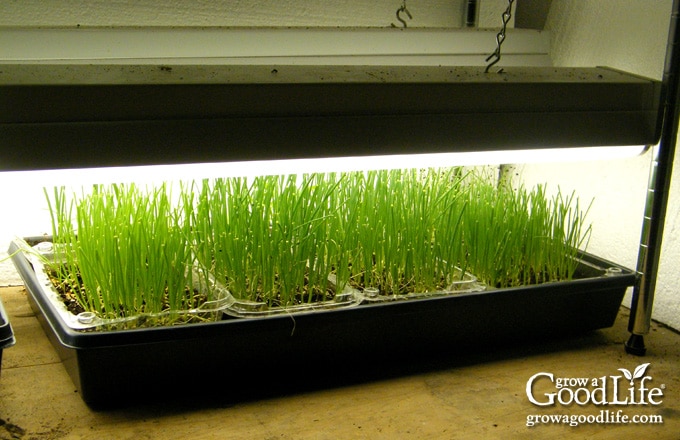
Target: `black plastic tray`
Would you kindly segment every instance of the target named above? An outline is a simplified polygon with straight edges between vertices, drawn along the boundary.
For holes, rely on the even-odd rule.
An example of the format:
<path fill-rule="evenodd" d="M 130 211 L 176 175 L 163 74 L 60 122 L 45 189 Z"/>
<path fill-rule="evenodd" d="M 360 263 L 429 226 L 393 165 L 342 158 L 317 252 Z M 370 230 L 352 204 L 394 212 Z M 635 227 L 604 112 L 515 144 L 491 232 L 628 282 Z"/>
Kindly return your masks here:
<path fill-rule="evenodd" d="M 85 402 L 94 407 L 108 407 L 162 397 L 174 398 L 228 396 L 249 398 L 283 384 L 334 383 L 333 378 L 355 376 L 359 379 L 393 375 L 397 366 L 421 359 L 471 348 L 482 349 L 500 344 L 525 343 L 612 326 L 627 288 L 635 283 L 635 274 L 630 270 L 588 254 L 583 255 L 577 280 L 438 297 L 373 304 L 306 314 L 245 319 L 227 318 L 218 322 L 180 326 L 103 332 L 82 332 L 69 329 L 58 317 L 58 313 L 45 297 L 30 263 L 21 252 L 12 257 L 29 293 L 29 301 Z M 618 268 L 613 274 L 605 276 L 605 269 Z M 11 243 L 10 254 L 18 249 L 17 243 Z"/>
<path fill-rule="evenodd" d="M 1 299 L 0 300 L 0 372 L 1 370 L 2 360 L 2 356 L 3 350 L 10 347 L 15 344 L 15 339 L 11 325 L 9 321 L 9 318 L 6 312 Z"/>

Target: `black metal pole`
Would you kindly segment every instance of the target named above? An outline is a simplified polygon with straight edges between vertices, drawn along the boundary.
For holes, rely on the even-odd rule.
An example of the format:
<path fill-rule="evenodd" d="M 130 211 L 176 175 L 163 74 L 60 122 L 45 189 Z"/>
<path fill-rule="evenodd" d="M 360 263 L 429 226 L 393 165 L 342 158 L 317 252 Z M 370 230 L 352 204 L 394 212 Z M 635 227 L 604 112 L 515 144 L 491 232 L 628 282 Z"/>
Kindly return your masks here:
<path fill-rule="evenodd" d="M 655 287 L 660 257 L 663 232 L 675 149 L 677 141 L 679 120 L 679 111 L 678 107 L 680 87 L 680 31 L 678 27 L 678 18 L 680 10 L 680 0 L 674 0 L 672 9 L 661 94 L 661 121 L 662 125 L 660 141 L 654 152 L 653 162 L 651 168 L 637 265 L 638 281 L 634 287 L 631 308 L 631 312 L 628 329 L 631 335 L 625 346 L 626 352 L 641 356 L 646 353 L 644 338 L 650 328 Z"/>

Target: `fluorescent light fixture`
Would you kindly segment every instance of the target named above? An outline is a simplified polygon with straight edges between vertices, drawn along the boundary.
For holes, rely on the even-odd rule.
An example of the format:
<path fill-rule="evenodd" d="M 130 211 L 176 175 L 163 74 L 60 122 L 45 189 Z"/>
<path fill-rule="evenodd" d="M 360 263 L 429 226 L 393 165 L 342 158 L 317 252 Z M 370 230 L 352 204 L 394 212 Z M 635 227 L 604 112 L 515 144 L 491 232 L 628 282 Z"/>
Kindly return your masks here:
<path fill-rule="evenodd" d="M 607 160 L 637 156 L 643 154 L 648 148 L 644 146 L 624 146 L 620 147 L 591 147 L 559 149 L 555 148 L 543 149 L 425 154 L 323 158 L 190 164 L 93 168 L 8 172 L 1 175 L 13 182 L 21 181 L 44 186 L 85 186 L 93 184 L 100 184 L 134 182 L 140 184 L 151 184 L 163 181 L 193 180 L 206 178 L 229 177 L 251 177 L 259 175 L 275 175 L 297 173 L 360 171 L 374 169 L 398 169 L 452 166 L 468 166 L 551 162 L 569 162 Z"/>
<path fill-rule="evenodd" d="M 481 67 L 413 66 L 354 66 L 172 65 L 7 65 L 0 68 L 0 148 L 0 171 L 160 165 L 302 159 L 364 157 L 363 162 L 374 161 L 373 156 L 436 154 L 470 151 L 492 152 L 532 149 L 656 144 L 659 136 L 658 82 L 603 68 L 507 68 L 503 74 L 485 75 Z M 31 78 L 35 83 L 27 85 L 15 78 Z M 512 154 L 505 163 L 517 162 Z M 69 76 L 64 84 L 60 74 Z"/>

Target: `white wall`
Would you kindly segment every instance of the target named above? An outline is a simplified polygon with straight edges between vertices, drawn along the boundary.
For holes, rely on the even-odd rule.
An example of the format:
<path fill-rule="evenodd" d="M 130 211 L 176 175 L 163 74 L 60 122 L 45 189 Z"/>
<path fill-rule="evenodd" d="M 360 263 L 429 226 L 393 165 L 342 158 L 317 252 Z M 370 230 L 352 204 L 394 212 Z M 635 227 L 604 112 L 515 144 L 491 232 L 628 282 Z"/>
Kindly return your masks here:
<path fill-rule="evenodd" d="M 394 23 L 398 25 L 395 15 L 403 0 L 337 0 L 333 1 L 315 0 L 187 0 L 19 0 L 0 2 L 0 26 L 66 26 L 240 26 L 321 26 L 384 27 Z M 440 27 L 461 26 L 464 0 L 408 0 L 406 5 L 413 18 L 407 25 L 415 27 Z M 480 22 L 493 27 L 499 22 L 498 5 L 504 9 L 505 0 L 486 0 L 480 3 Z"/>
<path fill-rule="evenodd" d="M 551 54 L 556 66 L 607 66 L 657 79 L 662 78 L 672 0 L 554 0 L 545 26 L 552 34 Z M 634 269 L 636 264 L 651 156 L 648 152 L 643 156 L 621 161 L 518 167 L 519 171 L 526 185 L 548 182 L 551 188 L 559 184 L 563 191 L 576 190 L 582 201 L 595 200 L 589 218 L 593 223 L 593 234 L 589 251 Z M 680 296 L 678 290 L 680 275 L 678 264 L 680 260 L 680 153 L 674 163 L 675 171 L 670 195 L 654 309 L 653 318 L 680 330 Z M 630 294 L 624 302 L 630 302 Z"/>

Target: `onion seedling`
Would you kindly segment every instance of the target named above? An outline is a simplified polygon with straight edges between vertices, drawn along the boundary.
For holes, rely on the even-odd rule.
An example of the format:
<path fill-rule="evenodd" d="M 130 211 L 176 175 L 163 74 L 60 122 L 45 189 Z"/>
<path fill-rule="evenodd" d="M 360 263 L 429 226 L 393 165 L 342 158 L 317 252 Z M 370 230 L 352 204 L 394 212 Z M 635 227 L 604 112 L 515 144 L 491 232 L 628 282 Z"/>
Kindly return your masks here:
<path fill-rule="evenodd" d="M 351 209 L 358 211 L 347 222 L 349 231 L 352 222 L 356 222 L 354 237 L 356 253 L 351 265 L 353 283 L 364 288 L 377 288 L 385 295 L 396 295 L 417 292 L 428 292 L 446 290 L 461 258 L 459 217 L 465 208 L 465 202 L 460 195 L 461 176 L 457 168 L 447 170 L 406 170 L 374 171 L 352 174 L 349 184 L 352 188 L 348 197 L 352 202 Z"/>
<path fill-rule="evenodd" d="M 591 228 L 585 224 L 586 211 L 582 211 L 575 195 L 564 197 L 559 193 L 550 200 L 546 195 L 544 186 L 538 185 L 530 191 L 523 187 L 513 190 L 505 186 L 498 187 L 486 179 L 475 176 L 465 187 L 468 204 L 462 222 L 462 233 L 467 265 L 470 271 L 490 286 L 507 287 L 571 279 L 578 264 L 577 256 L 587 244 Z"/>
<path fill-rule="evenodd" d="M 91 194 L 84 194 L 68 203 L 63 188 L 55 189 L 53 202 L 49 202 L 56 253 L 55 270 L 58 279 L 66 279 L 84 311 L 94 312 L 102 319 L 114 319 L 142 315 L 156 315 L 168 311 L 179 312 L 193 309 L 212 298 L 208 272 L 195 266 L 190 237 L 191 225 L 184 216 L 182 207 L 173 206 L 169 191 L 165 184 L 146 193 L 132 185 L 93 186 Z M 167 315 L 164 319 L 170 324 L 176 316 Z M 194 291 L 194 285 L 200 285 L 205 291 Z M 183 197 L 184 203 L 192 203 L 191 197 Z"/>
<path fill-rule="evenodd" d="M 340 249 L 339 212 L 343 206 L 337 190 L 344 177 L 332 174 L 321 174 L 255 177 L 251 182 L 244 178 L 217 179 L 213 181 L 203 181 L 194 218 L 198 255 L 203 264 L 212 267 L 218 279 L 223 280 L 235 298 L 265 303 L 269 306 L 287 306 L 325 299 L 344 287 L 345 281 L 336 275 L 336 285 L 330 285 L 329 276 L 336 268 L 347 265 L 346 250 Z"/>

